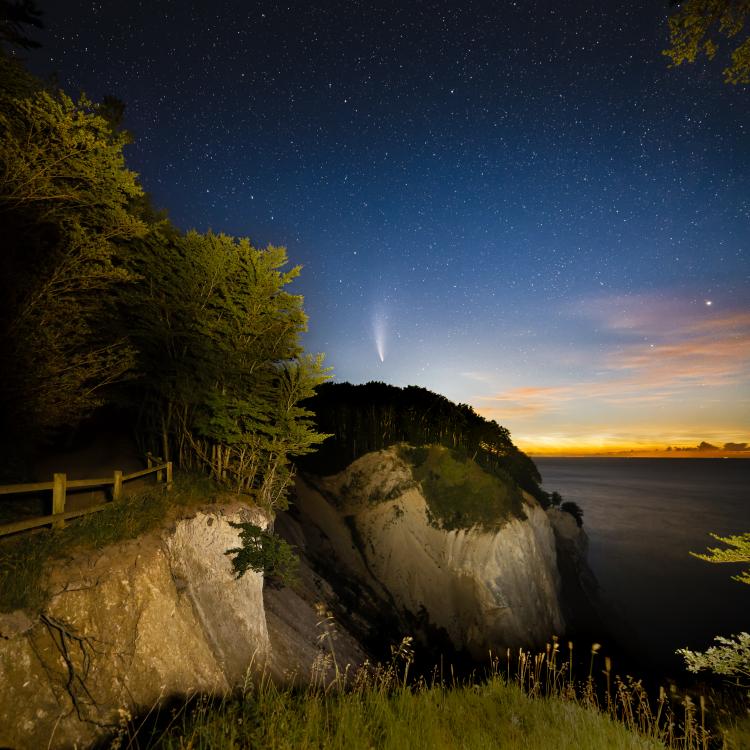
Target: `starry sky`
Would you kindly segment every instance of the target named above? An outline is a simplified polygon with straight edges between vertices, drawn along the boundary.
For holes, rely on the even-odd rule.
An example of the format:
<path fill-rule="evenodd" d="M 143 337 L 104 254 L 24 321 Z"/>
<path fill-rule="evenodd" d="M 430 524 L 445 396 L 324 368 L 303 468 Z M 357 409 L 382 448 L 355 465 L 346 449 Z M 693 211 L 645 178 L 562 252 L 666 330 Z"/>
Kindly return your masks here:
<path fill-rule="evenodd" d="M 34 35 L 44 47 L 26 56 L 34 72 L 56 75 L 67 92 L 117 96 L 127 104 L 125 124 L 135 137 L 126 157 L 146 189 L 179 227 L 249 236 L 256 246 L 283 245 L 304 270 L 294 289 L 304 295 L 309 321 L 306 349 L 325 352 L 338 380 L 419 384 L 473 407 L 509 428 L 517 444 L 532 452 L 591 451 L 750 440 L 750 88 L 724 85 L 719 61 L 671 69 L 661 51 L 667 44 L 667 0 L 479 2 L 253 2 L 249 0 L 39 1 L 47 29 Z"/>

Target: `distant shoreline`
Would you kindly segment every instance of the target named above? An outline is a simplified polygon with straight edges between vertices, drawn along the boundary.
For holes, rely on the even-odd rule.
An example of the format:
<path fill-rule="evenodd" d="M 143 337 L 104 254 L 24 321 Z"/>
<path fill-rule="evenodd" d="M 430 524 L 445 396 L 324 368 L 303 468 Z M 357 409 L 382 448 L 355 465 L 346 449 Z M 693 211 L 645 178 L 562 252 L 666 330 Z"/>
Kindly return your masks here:
<path fill-rule="evenodd" d="M 702 460 L 707 459 L 733 459 L 737 460 L 750 459 L 750 451 L 739 451 L 735 452 L 717 451 L 625 451 L 621 452 L 601 453 L 539 453 L 527 452 L 532 459 L 543 458 L 575 458 L 579 459 L 596 458 L 640 458 L 677 460 L 694 459 Z"/>

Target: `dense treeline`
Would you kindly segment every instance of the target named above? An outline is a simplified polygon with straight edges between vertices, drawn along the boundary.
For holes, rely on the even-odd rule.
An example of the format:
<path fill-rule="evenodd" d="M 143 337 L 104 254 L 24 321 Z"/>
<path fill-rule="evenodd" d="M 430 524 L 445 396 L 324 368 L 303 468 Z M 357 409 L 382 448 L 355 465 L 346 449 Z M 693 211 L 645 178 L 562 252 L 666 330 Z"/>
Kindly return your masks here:
<path fill-rule="evenodd" d="M 311 450 L 320 439 L 313 427 L 310 413 L 299 405 L 326 376 L 321 359 L 304 355 L 298 339 L 307 326 L 301 296 L 286 291 L 300 268 L 288 268 L 284 248 L 255 249 L 248 239 L 180 231 L 152 209 L 135 173 L 127 169 L 123 150 L 131 138 L 120 127 L 124 105 L 112 99 L 97 105 L 83 96 L 77 102 L 53 86 L 40 82 L 0 49 L 0 221 L 3 228 L 3 251 L 0 255 L 0 432 L 5 443 L 0 452 L 6 474 L 19 473 L 19 454 L 72 429 L 102 406 L 115 403 L 133 413 L 140 445 L 186 467 L 202 469 L 236 490 L 251 493 L 266 507 L 283 507 L 292 471 L 290 457 Z"/>
<path fill-rule="evenodd" d="M 316 453 L 299 461 L 303 468 L 324 473 L 338 472 L 352 461 L 368 452 L 403 442 L 415 445 L 439 444 L 465 453 L 491 473 L 509 474 L 517 484 L 545 505 L 561 502 L 558 494 L 550 495 L 540 488 L 541 478 L 534 462 L 514 445 L 506 428 L 477 414 L 470 405 L 455 404 L 443 396 L 417 386 L 401 388 L 379 382 L 371 382 L 364 385 L 354 385 L 347 383 L 325 383 L 318 388 L 315 396 L 304 404 L 316 414 L 318 431 L 331 434 Z"/>

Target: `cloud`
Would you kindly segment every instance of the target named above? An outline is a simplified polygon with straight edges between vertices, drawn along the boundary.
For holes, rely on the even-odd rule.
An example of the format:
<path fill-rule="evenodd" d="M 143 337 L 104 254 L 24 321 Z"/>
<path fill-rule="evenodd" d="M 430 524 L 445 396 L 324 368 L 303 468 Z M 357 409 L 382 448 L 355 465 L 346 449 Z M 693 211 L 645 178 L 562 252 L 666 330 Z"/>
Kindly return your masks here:
<path fill-rule="evenodd" d="M 481 414 L 502 419 L 511 416 L 528 417 L 562 412 L 572 402 L 598 400 L 604 403 L 633 405 L 657 403 L 684 396 L 692 390 L 737 385 L 750 381 L 750 312 L 734 311 L 719 313 L 703 304 L 669 301 L 656 297 L 621 295 L 582 303 L 580 307 L 594 322 L 596 331 L 606 339 L 602 352 L 592 356 L 591 365 L 578 381 L 561 385 L 514 388 L 475 401 Z"/>
<path fill-rule="evenodd" d="M 575 397 L 573 387 L 564 386 L 556 387 L 521 387 L 510 389 L 499 394 L 478 400 L 480 412 L 486 417 L 503 416 L 528 416 L 559 411 L 565 403 Z"/>

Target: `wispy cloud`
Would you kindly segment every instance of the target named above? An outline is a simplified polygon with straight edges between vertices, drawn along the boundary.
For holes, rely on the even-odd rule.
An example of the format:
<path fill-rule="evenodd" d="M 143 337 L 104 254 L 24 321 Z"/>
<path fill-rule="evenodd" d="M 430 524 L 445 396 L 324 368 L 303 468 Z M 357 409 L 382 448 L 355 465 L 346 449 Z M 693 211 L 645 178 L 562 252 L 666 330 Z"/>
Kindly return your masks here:
<path fill-rule="evenodd" d="M 697 388 L 701 389 L 735 385 L 750 381 L 750 312 L 740 311 L 719 312 L 702 302 L 673 300 L 666 301 L 659 297 L 621 296 L 584 301 L 577 310 L 591 320 L 594 330 L 605 342 L 576 382 L 538 387 L 513 388 L 475 401 L 480 411 L 487 416 L 503 418 L 511 416 L 530 417 L 560 412 L 568 408 L 571 402 L 598 400 L 606 404 L 637 404 L 661 403 Z"/>

